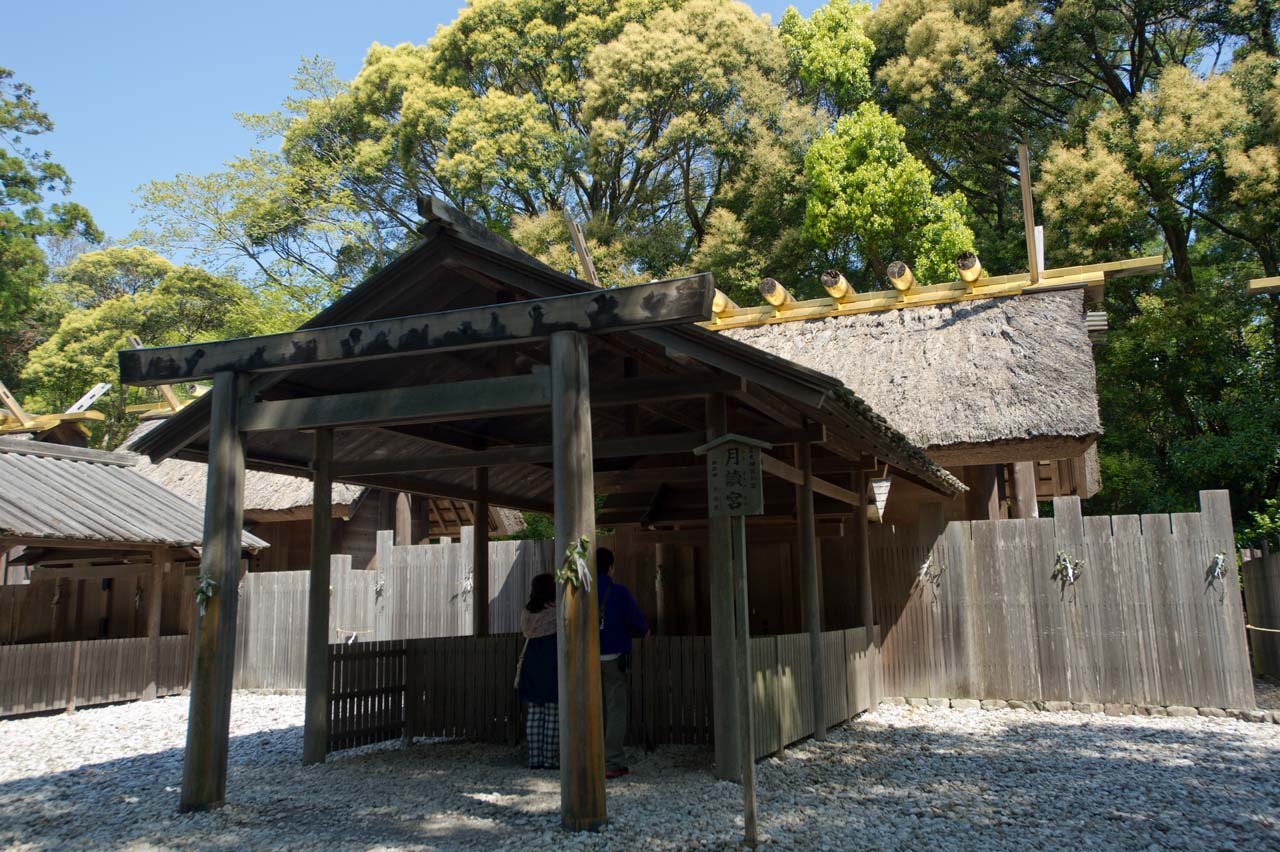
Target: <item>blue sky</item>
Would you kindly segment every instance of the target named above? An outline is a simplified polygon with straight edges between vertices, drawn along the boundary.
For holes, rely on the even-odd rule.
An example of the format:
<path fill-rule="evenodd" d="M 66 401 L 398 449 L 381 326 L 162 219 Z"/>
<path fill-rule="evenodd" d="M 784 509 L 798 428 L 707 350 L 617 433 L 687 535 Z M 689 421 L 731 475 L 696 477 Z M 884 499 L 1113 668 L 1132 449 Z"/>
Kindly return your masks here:
<path fill-rule="evenodd" d="M 166 178 L 181 172 L 206 173 L 248 149 L 254 140 L 233 118 L 234 113 L 274 110 L 290 90 L 290 76 L 303 56 L 319 55 L 335 61 L 341 78 L 353 78 L 371 43 L 425 42 L 440 24 L 451 22 L 464 0 L 436 2 L 334 2 L 327 0 L 188 2 L 72 2 L 49 5 L 28 0 L 6 11 L 7 28 L 0 32 L 0 65 L 14 70 L 16 79 L 34 86 L 41 107 L 54 119 L 56 131 L 35 140 L 69 170 L 74 182 L 72 198 L 86 206 L 111 238 L 123 238 L 135 225 L 133 189 L 149 180 Z M 758 0 L 748 5 L 776 21 L 789 4 L 785 0 Z M 807 15 L 820 0 L 792 0 Z"/>

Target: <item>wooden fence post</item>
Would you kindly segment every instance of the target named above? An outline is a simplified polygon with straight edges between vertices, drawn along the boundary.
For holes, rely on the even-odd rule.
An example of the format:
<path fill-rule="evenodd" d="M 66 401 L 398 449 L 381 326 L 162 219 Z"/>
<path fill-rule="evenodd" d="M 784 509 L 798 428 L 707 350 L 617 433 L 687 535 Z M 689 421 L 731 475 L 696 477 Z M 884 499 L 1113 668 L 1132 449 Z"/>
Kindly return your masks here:
<path fill-rule="evenodd" d="M 303 765 L 309 765 L 324 762 L 328 749 L 330 608 L 332 488 L 330 472 L 333 442 L 333 429 L 323 428 L 314 432 L 310 581 L 308 595 L 305 671 L 305 709 L 303 743 Z"/>
<path fill-rule="evenodd" d="M 595 584 L 593 465 L 587 339 L 576 332 L 556 332 L 551 337 L 551 376 L 554 464 L 555 564 L 562 564 L 568 551 L 577 551 L 581 540 L 587 539 L 586 554 L 581 554 L 590 576 L 577 585 L 562 580 L 559 584 L 558 630 L 561 803 L 562 825 L 569 830 L 599 830 L 606 822 L 602 696 L 597 592 Z"/>
<path fill-rule="evenodd" d="M 197 594 L 201 602 L 196 624 L 196 639 L 180 808 L 182 812 L 220 808 L 225 799 L 229 731 L 243 519 L 244 449 L 239 424 L 239 413 L 244 384 L 240 376 L 232 371 L 215 373 L 212 395 L 203 549 Z"/>

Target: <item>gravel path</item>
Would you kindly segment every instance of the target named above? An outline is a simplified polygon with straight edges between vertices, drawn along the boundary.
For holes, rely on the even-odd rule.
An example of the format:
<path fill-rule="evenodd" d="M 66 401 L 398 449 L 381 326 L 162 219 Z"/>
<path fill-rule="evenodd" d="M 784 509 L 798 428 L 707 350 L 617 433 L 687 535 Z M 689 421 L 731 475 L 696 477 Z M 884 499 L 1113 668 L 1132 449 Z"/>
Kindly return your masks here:
<path fill-rule="evenodd" d="M 738 786 L 709 779 L 707 749 L 667 747 L 652 755 L 633 754 L 633 777 L 609 784 L 611 825 L 600 835 L 569 835 L 557 831 L 558 785 L 555 774 L 522 769 L 515 749 L 445 742 L 366 749 L 305 770 L 300 766 L 302 701 L 301 697 L 236 694 L 227 806 L 216 813 L 180 816 L 175 811 L 187 701 L 179 698 L 0 723 L 0 848 L 20 850 L 107 848 L 115 850 L 192 849 L 669 849 L 731 847 L 741 833 Z M 1203 718 L 1156 718 L 886 706 L 833 733 L 828 743 L 805 743 L 759 766 L 759 801 L 763 831 L 775 849 L 1181 849 L 1235 850 L 1280 848 L 1280 726 Z"/>

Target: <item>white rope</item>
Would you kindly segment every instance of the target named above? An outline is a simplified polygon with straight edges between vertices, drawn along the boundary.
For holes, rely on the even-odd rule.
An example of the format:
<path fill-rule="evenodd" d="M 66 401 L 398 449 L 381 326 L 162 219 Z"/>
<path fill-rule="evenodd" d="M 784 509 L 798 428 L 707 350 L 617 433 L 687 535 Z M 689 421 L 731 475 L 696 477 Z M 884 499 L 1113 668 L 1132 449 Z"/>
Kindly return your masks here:
<path fill-rule="evenodd" d="M 335 627 L 335 634 L 340 638 L 345 637 L 345 644 L 349 645 L 354 643 L 358 635 L 375 632 L 375 629 L 355 630 L 347 630 L 340 627 Z"/>
<path fill-rule="evenodd" d="M 1251 625 L 1246 625 L 1246 629 L 1258 631 L 1263 632 L 1280 633 L 1280 629 L 1275 629 L 1259 627 Z"/>

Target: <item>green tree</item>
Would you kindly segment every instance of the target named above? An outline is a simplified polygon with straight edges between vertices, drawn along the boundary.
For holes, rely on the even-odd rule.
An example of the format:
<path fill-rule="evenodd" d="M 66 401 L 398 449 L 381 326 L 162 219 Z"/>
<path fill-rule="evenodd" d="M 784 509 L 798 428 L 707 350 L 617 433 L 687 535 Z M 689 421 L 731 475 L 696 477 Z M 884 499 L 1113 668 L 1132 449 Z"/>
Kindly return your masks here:
<path fill-rule="evenodd" d="M 779 22 L 779 32 L 787 51 L 792 74 L 803 96 L 822 107 L 836 119 L 852 110 L 873 96 L 870 65 L 875 45 L 865 31 L 865 22 L 872 9 L 869 3 L 846 0 L 830 0 L 805 20 L 793 6 L 787 9 Z"/>
<path fill-rule="evenodd" d="M 95 427 L 94 443 L 113 448 L 137 422 L 124 411 L 127 404 L 146 400 L 150 391 L 119 386 L 117 352 L 130 346 L 129 338 L 134 335 L 150 346 L 269 333 L 295 327 L 300 318 L 261 298 L 231 278 L 215 276 L 192 266 L 177 266 L 147 250 L 138 248 L 112 248 L 84 254 L 58 273 L 58 283 L 50 290 L 65 308 L 50 337 L 32 351 L 21 378 L 30 389 L 23 402 L 35 411 L 61 411 L 99 381 L 112 384 L 114 389 L 94 406 L 108 415 L 105 423 Z"/>
<path fill-rule="evenodd" d="M 149 227 L 163 246 L 245 258 L 264 284 L 288 281 L 281 264 L 307 279 L 346 259 L 351 278 L 378 265 L 416 239 L 416 198 L 437 194 L 468 214 L 540 251 L 565 215 L 578 220 L 604 259 L 595 263 L 606 284 L 671 274 L 687 267 L 726 209 L 736 217 L 751 213 L 742 195 L 748 173 L 777 175 L 776 163 L 787 163 L 794 181 L 807 142 L 824 124 L 817 112 L 798 103 L 789 86 L 787 50 L 767 22 L 733 0 L 489 0 L 471 3 L 424 45 L 373 46 L 358 77 L 346 85 L 332 79 L 323 63 L 308 63 L 299 74 L 299 94 L 278 114 L 247 119 L 262 135 L 281 139 L 281 154 L 233 163 L 225 174 L 157 183 L 143 191 Z M 576 258 L 560 254 L 556 265 L 576 268 Z"/>
<path fill-rule="evenodd" d="M 903 127 L 876 106 L 868 102 L 838 121 L 833 130 L 814 143 L 804 161 L 809 190 L 806 223 L 814 238 L 823 246 L 847 245 L 861 266 L 864 283 L 882 282 L 887 265 L 898 259 L 909 264 L 921 282 L 933 283 L 955 279 L 955 256 L 974 249 L 974 235 L 966 223 L 964 200 L 958 193 L 935 196 L 927 167 L 906 149 Z"/>
<path fill-rule="evenodd" d="M 49 270 L 39 240 L 49 237 L 76 234 L 95 241 L 102 237 L 85 208 L 72 202 L 48 202 L 48 196 L 67 195 L 72 184 L 65 168 L 52 160 L 51 153 L 30 148 L 30 139 L 53 130 L 53 121 L 40 109 L 30 86 L 13 80 L 13 71 L 0 66 L 0 380 L 12 383 L 27 348 L 39 333 L 31 315 L 35 297 Z"/>

